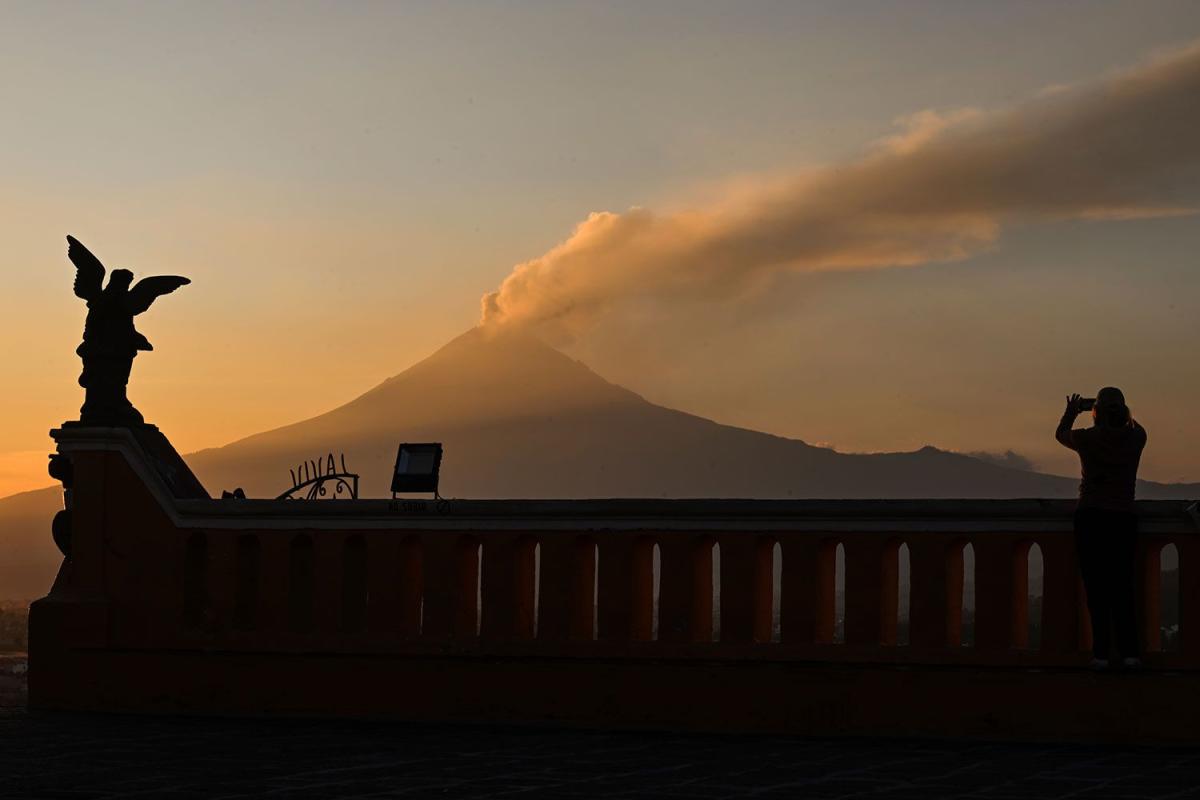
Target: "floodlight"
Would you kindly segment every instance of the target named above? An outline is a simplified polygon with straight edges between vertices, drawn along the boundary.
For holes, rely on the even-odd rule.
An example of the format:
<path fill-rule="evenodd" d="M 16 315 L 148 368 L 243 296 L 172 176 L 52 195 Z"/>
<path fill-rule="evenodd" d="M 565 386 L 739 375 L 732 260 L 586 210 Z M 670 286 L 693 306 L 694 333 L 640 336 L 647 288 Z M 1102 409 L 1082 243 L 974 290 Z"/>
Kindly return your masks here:
<path fill-rule="evenodd" d="M 440 465 L 443 451 L 442 443 L 402 443 L 399 447 L 391 487 L 393 494 L 400 492 L 433 492 L 437 496 Z"/>

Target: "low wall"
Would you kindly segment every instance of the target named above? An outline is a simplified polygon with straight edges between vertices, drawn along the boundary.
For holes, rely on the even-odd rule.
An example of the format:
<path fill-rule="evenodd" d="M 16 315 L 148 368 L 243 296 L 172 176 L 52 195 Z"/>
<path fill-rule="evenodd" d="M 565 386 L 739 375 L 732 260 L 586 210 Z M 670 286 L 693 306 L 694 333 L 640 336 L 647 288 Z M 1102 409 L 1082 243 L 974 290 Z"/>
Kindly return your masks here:
<path fill-rule="evenodd" d="M 67 509 L 54 524 L 69 553 L 51 594 L 34 604 L 31 617 L 30 704 L 41 708 L 256 713 L 390 715 L 414 719 L 489 720 L 837 733 L 1169 740 L 1200 739 L 1188 724 L 1200 675 L 1200 536 L 1181 502 L 1140 503 L 1139 614 L 1149 670 L 1138 675 L 1094 675 L 1084 670 L 1091 643 L 1070 532 L 1071 503 L 1058 501 L 812 501 L 664 500 L 395 502 L 383 500 L 276 501 L 208 499 L 164 438 L 145 432 L 74 427 L 56 431 Z M 1170 544 L 1179 554 L 1179 647 L 1162 652 L 1159 553 Z M 964 643 L 964 554 L 969 546 L 975 564 L 973 637 Z M 1040 608 L 1029 604 L 1029 556 L 1040 551 L 1044 585 Z M 908 587 L 908 626 L 901 626 L 901 586 Z M 839 559 L 844 569 L 843 609 L 835 586 Z M 901 580 L 901 547 L 907 555 L 909 581 Z"/>

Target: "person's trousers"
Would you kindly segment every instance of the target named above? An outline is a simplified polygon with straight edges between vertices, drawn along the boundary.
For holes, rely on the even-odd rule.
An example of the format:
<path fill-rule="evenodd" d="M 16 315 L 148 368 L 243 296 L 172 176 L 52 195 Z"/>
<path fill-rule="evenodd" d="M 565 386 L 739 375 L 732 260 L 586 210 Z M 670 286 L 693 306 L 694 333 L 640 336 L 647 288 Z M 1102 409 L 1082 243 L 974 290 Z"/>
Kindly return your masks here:
<path fill-rule="evenodd" d="M 1080 508 L 1075 512 L 1074 525 L 1076 549 L 1086 592 L 1093 637 L 1093 653 L 1096 658 L 1109 659 L 1111 649 L 1110 631 L 1115 631 L 1117 650 L 1122 658 L 1137 657 L 1139 651 L 1135 607 L 1135 571 L 1137 524 L 1137 514 L 1093 508 Z"/>

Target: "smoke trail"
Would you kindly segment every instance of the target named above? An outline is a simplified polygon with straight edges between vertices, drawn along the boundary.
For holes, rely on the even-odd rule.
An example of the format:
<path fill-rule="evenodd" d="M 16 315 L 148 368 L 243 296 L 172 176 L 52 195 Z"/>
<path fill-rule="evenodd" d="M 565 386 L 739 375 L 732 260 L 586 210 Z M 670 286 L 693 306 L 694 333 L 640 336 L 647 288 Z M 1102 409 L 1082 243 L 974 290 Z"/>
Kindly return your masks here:
<path fill-rule="evenodd" d="M 999 111 L 963 110 L 947 115 L 924 111 L 905 120 L 905 129 L 858 160 L 770 180 L 712 207 L 663 215 L 639 207 L 623 213 L 593 212 L 565 241 L 538 258 L 516 266 L 498 290 L 481 299 L 484 324 L 524 324 L 559 338 L 583 331 L 597 316 L 628 299 L 649 298 L 667 302 L 681 296 L 729 297 L 782 272 L 893 267 L 967 258 L 995 241 L 1005 225 L 1070 218 L 1116 219 L 1192 213 L 1200 182 L 1200 40 L 1129 70 L 1078 86 L 1051 89 L 1020 105 Z"/>

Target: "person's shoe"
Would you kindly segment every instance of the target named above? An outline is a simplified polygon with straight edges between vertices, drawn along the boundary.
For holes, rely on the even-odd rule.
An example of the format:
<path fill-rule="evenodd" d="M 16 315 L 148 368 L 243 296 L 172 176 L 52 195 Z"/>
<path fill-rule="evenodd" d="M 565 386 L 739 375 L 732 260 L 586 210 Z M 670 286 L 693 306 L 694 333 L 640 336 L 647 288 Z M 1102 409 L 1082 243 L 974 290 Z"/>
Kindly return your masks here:
<path fill-rule="evenodd" d="M 1097 658 L 1093 658 L 1089 664 L 1089 669 L 1096 671 L 1100 671 L 1107 670 L 1109 666 L 1109 662 L 1107 659 Z"/>
<path fill-rule="evenodd" d="M 1124 670 L 1138 670 L 1142 669 L 1144 665 L 1140 658 L 1134 657 L 1127 657 L 1122 659 L 1121 665 Z"/>

